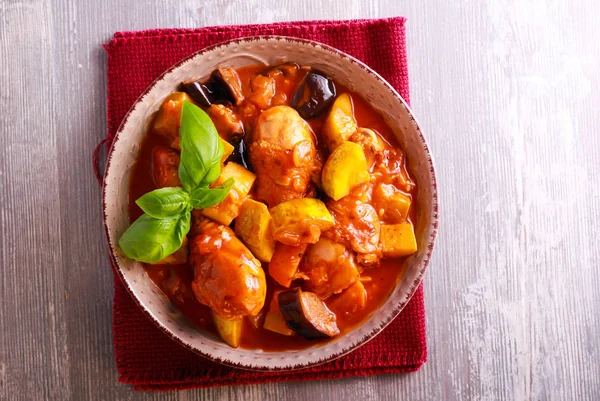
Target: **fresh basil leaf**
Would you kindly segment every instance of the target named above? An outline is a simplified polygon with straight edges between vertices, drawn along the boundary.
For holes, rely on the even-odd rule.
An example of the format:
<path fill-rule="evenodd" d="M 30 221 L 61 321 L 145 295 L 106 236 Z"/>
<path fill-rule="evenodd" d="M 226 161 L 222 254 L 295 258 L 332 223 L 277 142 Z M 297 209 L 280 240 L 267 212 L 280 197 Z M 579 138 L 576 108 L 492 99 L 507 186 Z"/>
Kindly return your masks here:
<path fill-rule="evenodd" d="M 220 173 L 220 163 L 223 152 L 223 147 L 216 129 L 210 117 L 201 109 L 190 102 L 184 101 L 182 109 L 180 129 L 179 131 L 180 137 L 181 155 L 178 173 L 183 186 L 189 193 L 200 186 L 207 186 L 217 179 Z"/>
<path fill-rule="evenodd" d="M 180 216 L 168 218 L 158 219 L 146 214 L 144 214 L 133 223 L 120 238 L 119 242 L 119 246 L 125 254 L 132 259 L 147 263 L 155 263 L 172 254 L 180 248 L 186 235 L 190 229 L 191 214 L 187 212 Z"/>
<path fill-rule="evenodd" d="M 144 195 L 136 200 L 136 204 L 147 214 L 155 218 L 161 218 L 180 216 L 182 213 L 189 212 L 190 204 L 190 196 L 183 188 L 175 187 L 168 187 L 155 190 Z"/>
<path fill-rule="evenodd" d="M 200 209 L 209 207 L 221 203 L 227 196 L 234 183 L 234 178 L 230 178 L 221 185 L 215 188 L 201 187 L 194 190 L 191 195 L 191 203 L 194 209 Z"/>

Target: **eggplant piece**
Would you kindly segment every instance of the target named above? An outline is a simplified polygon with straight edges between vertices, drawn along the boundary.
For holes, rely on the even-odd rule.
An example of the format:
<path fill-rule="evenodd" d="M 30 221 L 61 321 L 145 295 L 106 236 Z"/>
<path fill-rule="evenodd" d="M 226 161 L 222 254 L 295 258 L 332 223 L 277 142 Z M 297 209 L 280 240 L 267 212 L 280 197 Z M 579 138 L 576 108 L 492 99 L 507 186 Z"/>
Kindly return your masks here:
<path fill-rule="evenodd" d="M 191 97 L 194 101 L 202 106 L 207 107 L 211 106 L 211 101 L 208 96 L 207 91 L 205 91 L 204 85 L 197 81 L 194 82 L 190 81 L 184 81 L 181 85 L 181 89 Z"/>
<path fill-rule="evenodd" d="M 248 148 L 242 136 L 230 140 L 229 142 L 234 148 L 232 154 L 228 157 L 227 162 L 234 162 L 242 166 L 249 171 L 253 171 L 253 170 L 249 161 L 249 157 Z"/>
<path fill-rule="evenodd" d="M 296 109 L 302 118 L 306 120 L 317 117 L 325 111 L 333 102 L 336 96 L 336 89 L 333 80 L 321 73 L 310 71 L 303 79 L 298 86 L 291 100 L 291 106 Z"/>
<path fill-rule="evenodd" d="M 183 90 L 196 102 L 205 107 L 209 107 L 213 104 L 232 104 L 239 105 L 244 99 L 241 88 L 239 77 L 233 68 L 218 68 L 212 72 L 208 80 L 204 84 L 197 81 L 184 81 L 181 86 Z"/>
<path fill-rule="evenodd" d="M 232 68 L 217 68 L 211 75 L 211 79 L 213 79 L 216 84 L 220 82 L 224 83 L 229 94 L 233 99 L 233 103 L 236 105 L 240 105 L 244 98 L 240 79 L 236 71 Z"/>
<path fill-rule="evenodd" d="M 336 323 L 336 317 L 319 298 L 317 295 L 311 292 L 304 292 L 299 288 L 295 288 L 287 291 L 283 291 L 278 294 L 278 300 L 280 309 L 288 327 L 304 338 L 311 340 L 312 339 L 332 337 L 340 333 Z"/>

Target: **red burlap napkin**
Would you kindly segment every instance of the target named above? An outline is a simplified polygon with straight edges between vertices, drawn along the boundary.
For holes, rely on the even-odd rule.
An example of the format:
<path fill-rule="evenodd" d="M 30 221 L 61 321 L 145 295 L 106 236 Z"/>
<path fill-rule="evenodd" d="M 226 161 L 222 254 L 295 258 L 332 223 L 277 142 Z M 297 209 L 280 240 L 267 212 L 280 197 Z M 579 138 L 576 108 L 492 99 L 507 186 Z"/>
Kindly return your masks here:
<path fill-rule="evenodd" d="M 280 381 L 305 380 L 415 371 L 426 361 L 425 317 L 422 286 L 402 313 L 375 339 L 350 354 L 330 363 L 313 368 L 289 373 L 269 373 L 240 370 L 213 363 L 186 349 L 170 339 L 150 321 L 136 305 L 116 275 L 113 310 L 114 342 L 119 379 L 123 383 L 133 384 L 137 390 L 164 390 Z M 109 145 L 127 111 L 149 84 L 174 63 L 206 46 L 237 37 L 269 34 L 293 36 L 316 40 L 333 46 L 363 61 L 378 72 L 399 91 L 405 99 L 409 99 L 404 17 L 378 20 L 297 22 L 257 25 L 202 28 L 193 30 L 175 29 L 116 33 L 113 40 L 105 46 L 108 56 L 108 133 L 106 141 Z"/>

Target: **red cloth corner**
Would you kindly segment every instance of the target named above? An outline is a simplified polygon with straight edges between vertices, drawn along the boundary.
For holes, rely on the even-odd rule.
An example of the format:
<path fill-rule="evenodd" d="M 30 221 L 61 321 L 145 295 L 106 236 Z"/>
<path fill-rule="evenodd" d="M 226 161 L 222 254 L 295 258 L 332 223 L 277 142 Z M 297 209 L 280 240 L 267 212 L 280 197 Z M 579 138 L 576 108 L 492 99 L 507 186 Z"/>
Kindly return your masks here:
<path fill-rule="evenodd" d="M 188 350 L 169 338 L 148 319 L 131 298 L 116 274 L 113 313 L 114 343 L 119 380 L 124 383 L 133 384 L 136 390 L 165 390 L 228 385 L 262 383 L 276 381 L 310 380 L 365 375 L 417 371 L 426 360 L 427 355 L 423 290 L 421 286 L 401 314 L 377 337 L 359 349 L 330 363 L 304 370 L 292 372 L 254 372 L 232 368 L 211 362 Z M 181 59 L 209 45 L 237 37 L 267 34 L 301 37 L 329 44 L 361 60 L 378 72 L 408 101 L 409 96 L 404 17 L 386 19 L 346 21 L 316 21 L 202 28 L 196 29 L 171 29 L 136 32 L 120 32 L 105 46 L 108 56 L 107 110 L 108 130 L 106 142 L 109 146 L 125 114 L 149 84 L 172 65 Z"/>

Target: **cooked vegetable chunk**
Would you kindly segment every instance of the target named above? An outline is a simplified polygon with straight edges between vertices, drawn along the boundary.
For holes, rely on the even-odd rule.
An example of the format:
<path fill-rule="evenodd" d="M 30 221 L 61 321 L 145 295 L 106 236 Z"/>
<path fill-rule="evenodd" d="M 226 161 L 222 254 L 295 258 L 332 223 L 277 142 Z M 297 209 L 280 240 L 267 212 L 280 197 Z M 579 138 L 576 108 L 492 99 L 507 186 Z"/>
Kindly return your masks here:
<path fill-rule="evenodd" d="M 250 161 L 257 176 L 256 197 L 273 207 L 282 202 L 303 197 L 307 192 L 313 173 L 318 168 L 314 138 L 307 123 L 302 119 L 294 109 L 286 106 L 275 106 L 261 113 L 255 124 L 250 152 Z"/>
<path fill-rule="evenodd" d="M 248 100 L 257 106 L 259 109 L 264 110 L 271 106 L 271 101 L 275 93 L 276 83 L 274 79 L 270 77 L 258 74 L 254 77 L 251 82 L 252 93 L 249 95 Z"/>
<path fill-rule="evenodd" d="M 327 206 L 335 221 L 334 227 L 327 231 L 325 236 L 352 249 L 358 253 L 357 259 L 360 264 L 364 266 L 372 266 L 378 263 L 381 257 L 381 253 L 379 244 L 380 238 L 380 223 L 379 218 L 374 208 L 370 205 L 353 196 L 347 196 L 338 201 L 331 200 L 327 202 Z"/>
<path fill-rule="evenodd" d="M 232 145 L 228 142 L 224 140 L 220 137 L 219 140 L 221 141 L 224 150 L 222 158 L 222 163 L 225 163 L 227 159 L 231 156 L 234 151 L 234 146 Z"/>
<path fill-rule="evenodd" d="M 322 232 L 330 228 L 334 225 L 334 220 L 323 202 L 317 199 L 309 198 L 301 198 L 292 200 L 282 203 L 271 209 L 273 232 L 274 239 L 285 244 L 295 246 L 309 243 L 313 244 L 317 242 Z"/>
<path fill-rule="evenodd" d="M 189 250 L 187 237 L 184 237 L 182 245 L 179 249 L 172 254 L 155 263 L 156 265 L 183 264 L 187 263 Z"/>
<path fill-rule="evenodd" d="M 248 315 L 245 317 L 250 323 L 254 329 L 258 329 L 262 327 L 264 323 L 266 312 L 265 308 L 261 309 L 261 310 L 256 316 Z"/>
<path fill-rule="evenodd" d="M 321 180 L 323 189 L 328 196 L 335 200 L 338 200 L 348 195 L 353 188 L 369 181 L 370 177 L 367 168 L 366 158 L 362 149 L 358 144 L 346 141 L 341 144 L 333 150 L 326 162 L 322 171 Z"/>
<path fill-rule="evenodd" d="M 230 68 L 219 68 L 214 70 L 209 79 L 204 83 L 187 81 L 182 83 L 183 90 L 195 101 L 204 107 L 208 107 L 214 103 L 225 104 L 232 103 L 238 105 L 244 100 L 239 77 L 234 69 Z"/>
<path fill-rule="evenodd" d="M 305 244 L 298 246 L 292 246 L 277 242 L 274 253 L 268 267 L 269 275 L 277 282 L 284 287 L 288 288 L 295 277 L 302 259 L 306 250 L 307 245 Z"/>
<path fill-rule="evenodd" d="M 213 321 L 218 332 L 222 339 L 229 345 L 234 348 L 239 348 L 241 338 L 243 323 L 242 319 L 238 319 L 232 320 L 222 318 L 217 315 L 213 313 Z"/>
<path fill-rule="evenodd" d="M 412 224 L 408 223 L 400 223 L 402 224 L 388 225 L 382 225 L 381 230 L 381 243 L 384 257 L 397 257 L 409 255 L 417 251 L 417 244 Z"/>
<path fill-rule="evenodd" d="M 173 140 L 179 137 L 179 132 L 182 106 L 184 101 L 190 101 L 190 99 L 186 93 L 180 92 L 174 92 L 165 98 L 154 120 L 153 127 L 156 132 Z"/>
<path fill-rule="evenodd" d="M 373 203 L 378 215 L 388 223 L 392 224 L 397 223 L 406 222 L 411 204 L 411 200 L 410 196 L 405 194 L 399 190 L 393 185 L 389 184 L 381 184 L 375 188 L 373 196 Z"/>
<path fill-rule="evenodd" d="M 240 208 L 251 189 L 255 179 L 255 175 L 241 166 L 229 161 L 223 168 L 220 176 L 210 187 L 215 187 L 220 185 L 230 178 L 234 178 L 234 183 L 229 193 L 223 202 L 211 207 L 203 209 L 203 214 L 220 223 L 228 226 L 239 214 Z"/>
<path fill-rule="evenodd" d="M 260 263 L 242 242 L 238 239 L 230 228 L 205 219 L 201 224 L 200 234 L 190 239 L 190 263 L 194 268 L 194 280 L 192 284 L 193 292 L 199 302 L 210 307 L 221 318 L 232 320 L 240 318 L 246 315 L 257 315 L 264 305 L 266 293 L 266 282 L 265 275 Z"/>
<path fill-rule="evenodd" d="M 235 233 L 248 247 L 259 261 L 270 262 L 275 249 L 275 241 L 273 240 L 271 226 L 271 216 L 265 204 L 251 199 L 246 199 L 242 205 L 235 223 Z"/>
<path fill-rule="evenodd" d="M 303 292 L 300 288 L 296 288 L 278 293 L 278 299 L 281 311 L 286 322 L 287 326 L 306 339 L 313 339 L 325 337 L 331 337 L 340 333 L 336 323 L 336 317 L 319 298 L 316 294 L 309 292 Z"/>
<path fill-rule="evenodd" d="M 344 311 L 345 314 L 354 313 L 366 306 L 367 298 L 367 293 L 362 282 L 359 280 L 335 297 L 331 304 L 332 309 L 336 311 Z"/>
<path fill-rule="evenodd" d="M 335 84 L 330 78 L 319 72 L 311 71 L 303 78 L 293 96 L 291 102 L 291 106 L 295 108 L 303 119 L 311 119 L 317 117 L 321 114 L 332 104 L 335 99 L 336 93 Z"/>
<path fill-rule="evenodd" d="M 155 183 L 158 188 L 171 187 L 182 187 L 178 173 L 180 158 L 179 154 L 175 150 L 160 146 L 156 146 L 153 151 L 153 175 Z"/>
<path fill-rule="evenodd" d="M 359 279 L 359 273 L 354 255 L 344 245 L 334 242 L 330 239 L 321 236 L 321 239 L 314 245 L 308 247 L 305 257 L 300 266 L 300 272 L 308 278 L 307 288 L 312 290 L 323 299 L 333 294 L 339 293 L 353 284 Z"/>
<path fill-rule="evenodd" d="M 291 336 L 295 333 L 288 327 L 280 309 L 278 299 L 278 295 L 281 291 L 275 291 L 272 298 L 270 305 L 269 310 L 266 315 L 265 320 L 263 327 L 268 330 L 287 336 Z"/>
<path fill-rule="evenodd" d="M 242 166 L 249 171 L 253 171 L 250 164 L 249 160 L 248 149 L 245 140 L 241 137 L 230 139 L 229 143 L 233 148 L 232 152 L 227 160 L 233 162 Z"/>
<path fill-rule="evenodd" d="M 239 116 L 230 108 L 223 105 L 213 104 L 207 109 L 207 113 L 215 125 L 220 137 L 224 138 L 225 140 L 229 141 L 244 134 L 244 126 Z"/>
<path fill-rule="evenodd" d="M 382 138 L 373 130 L 366 128 L 358 128 L 357 132 L 352 135 L 349 140 L 360 145 L 362 147 L 367 163 L 368 170 L 370 170 L 376 162 L 378 157 L 386 147 L 386 145 Z"/>
<path fill-rule="evenodd" d="M 239 77 L 235 69 L 231 68 L 220 67 L 215 71 L 211 74 L 212 79 L 216 80 L 220 79 L 227 85 L 228 91 L 232 98 L 234 104 L 239 105 L 244 99 L 244 98 Z"/>
<path fill-rule="evenodd" d="M 336 99 L 322 128 L 321 134 L 330 151 L 332 151 L 338 146 L 349 139 L 356 131 L 358 127 L 354 117 L 352 100 L 349 94 L 344 93 Z"/>

